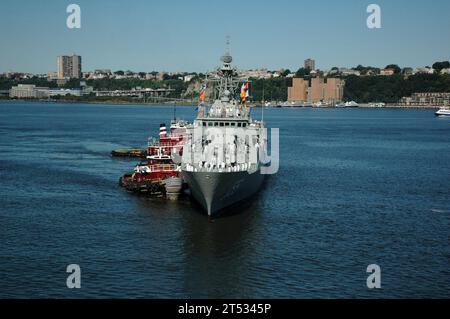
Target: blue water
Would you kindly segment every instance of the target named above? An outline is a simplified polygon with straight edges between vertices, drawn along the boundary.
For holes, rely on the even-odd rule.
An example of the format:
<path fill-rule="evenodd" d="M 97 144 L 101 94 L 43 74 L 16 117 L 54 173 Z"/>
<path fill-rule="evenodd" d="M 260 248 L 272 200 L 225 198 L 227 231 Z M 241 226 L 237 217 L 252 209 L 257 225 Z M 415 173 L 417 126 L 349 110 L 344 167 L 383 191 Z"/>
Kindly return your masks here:
<path fill-rule="evenodd" d="M 173 117 L 173 110 L 169 107 L 20 103 L 0 103 L 0 298 L 108 298 L 395 298 L 450 297 L 450 120 L 435 118 L 432 111 L 379 109 L 373 110 L 347 109 L 343 110 L 281 109 L 267 110 L 264 117 L 270 126 L 281 128 L 281 168 L 279 174 L 269 179 L 265 189 L 256 199 L 243 206 L 240 214 L 220 219 L 211 225 L 195 204 L 187 200 L 171 203 L 129 194 L 118 186 L 118 178 L 135 164 L 135 160 L 118 160 L 110 157 L 110 150 L 122 147 L 145 146 L 147 137 L 158 133 L 159 124 Z M 78 263 L 82 268 L 81 290 L 66 289 L 66 266 Z M 366 267 L 376 263 L 382 268 L 382 290 L 368 290 Z M 178 108 L 177 114 L 189 121 L 195 116 L 194 108 Z"/>

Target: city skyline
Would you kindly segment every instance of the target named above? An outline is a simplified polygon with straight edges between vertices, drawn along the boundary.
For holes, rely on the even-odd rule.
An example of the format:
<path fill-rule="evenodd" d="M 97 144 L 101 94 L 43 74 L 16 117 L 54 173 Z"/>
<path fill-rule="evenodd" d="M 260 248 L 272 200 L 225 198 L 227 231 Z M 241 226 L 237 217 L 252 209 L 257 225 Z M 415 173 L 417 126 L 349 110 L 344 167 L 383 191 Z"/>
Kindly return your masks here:
<path fill-rule="evenodd" d="M 66 25 L 68 1 L 49 1 L 44 4 L 21 0 L 8 3 L 0 13 L 0 28 L 9 31 L 2 35 L 5 45 L 0 54 L 0 72 L 13 71 L 40 74 L 55 71 L 54 57 L 75 52 L 83 57 L 83 70 L 107 69 L 116 70 L 185 72 L 205 72 L 219 66 L 219 58 L 225 49 L 225 35 L 231 35 L 231 52 L 235 59 L 235 65 L 242 69 L 253 69 L 266 68 L 271 70 L 288 69 L 294 71 L 302 67 L 305 59 L 310 58 L 316 60 L 317 68 L 325 70 L 335 67 L 354 67 L 360 64 L 368 66 L 383 67 L 392 63 L 405 67 L 419 67 L 450 59 L 450 22 L 446 15 L 450 8 L 450 3 L 436 1 L 431 8 L 425 1 L 376 1 L 382 9 L 382 29 L 367 29 L 366 20 L 369 15 L 365 10 L 371 2 L 355 1 L 338 4 L 331 1 L 320 1 L 320 3 L 279 1 L 262 5 L 255 1 L 240 2 L 232 0 L 228 2 L 232 8 L 237 8 L 230 17 L 219 3 L 210 4 L 205 1 L 177 2 L 176 6 L 155 2 L 136 1 L 130 8 L 123 0 L 110 3 L 104 1 L 75 1 L 81 6 L 82 29 L 68 29 Z M 228 19 L 228 24 L 217 23 L 217 19 Z M 252 32 L 256 27 L 261 31 L 256 34 Z"/>

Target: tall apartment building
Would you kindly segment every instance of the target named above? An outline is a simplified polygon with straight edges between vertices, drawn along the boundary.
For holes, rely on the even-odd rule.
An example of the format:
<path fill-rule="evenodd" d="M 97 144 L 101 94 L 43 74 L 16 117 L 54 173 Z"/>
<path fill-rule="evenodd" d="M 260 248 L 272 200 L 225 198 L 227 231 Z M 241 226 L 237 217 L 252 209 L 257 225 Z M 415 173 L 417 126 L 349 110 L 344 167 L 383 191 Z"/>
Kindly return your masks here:
<path fill-rule="evenodd" d="M 308 59 L 304 61 L 304 68 L 310 70 L 316 70 L 315 65 L 315 60 L 311 59 Z"/>
<path fill-rule="evenodd" d="M 326 79 L 318 77 L 316 78 L 307 79 L 299 78 L 294 78 L 291 87 L 288 87 L 288 100 L 291 102 L 307 102 L 311 103 L 324 102 L 337 102 L 342 101 L 344 92 L 345 81 L 338 78 L 330 78 Z"/>
<path fill-rule="evenodd" d="M 57 59 L 57 76 L 59 79 L 66 78 L 81 78 L 82 74 L 82 61 L 81 56 L 75 55 L 70 56 L 59 56 Z"/>

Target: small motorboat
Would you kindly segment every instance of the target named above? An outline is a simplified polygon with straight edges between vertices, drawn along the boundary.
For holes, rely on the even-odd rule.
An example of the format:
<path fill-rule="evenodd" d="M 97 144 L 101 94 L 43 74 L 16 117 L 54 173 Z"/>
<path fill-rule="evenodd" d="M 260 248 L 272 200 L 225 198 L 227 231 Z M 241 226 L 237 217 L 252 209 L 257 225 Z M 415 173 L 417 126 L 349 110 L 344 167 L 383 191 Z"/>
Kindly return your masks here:
<path fill-rule="evenodd" d="M 435 116 L 442 117 L 450 117 L 450 109 L 449 107 L 445 107 L 440 109 L 435 113 L 437 115 Z"/>

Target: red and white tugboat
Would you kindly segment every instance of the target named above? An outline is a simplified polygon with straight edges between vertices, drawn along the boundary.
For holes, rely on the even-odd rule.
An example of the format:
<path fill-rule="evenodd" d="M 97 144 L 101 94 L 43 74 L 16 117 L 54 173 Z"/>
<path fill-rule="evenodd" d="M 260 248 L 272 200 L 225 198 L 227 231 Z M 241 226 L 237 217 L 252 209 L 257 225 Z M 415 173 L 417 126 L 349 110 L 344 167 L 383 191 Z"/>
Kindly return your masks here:
<path fill-rule="evenodd" d="M 152 138 L 149 139 L 147 161 L 138 164 L 132 172 L 123 176 L 120 181 L 121 186 L 130 191 L 142 193 L 147 193 L 151 195 L 163 197 L 173 200 L 177 199 L 182 191 L 183 183 L 181 175 L 181 165 L 173 162 L 172 156 L 176 154 L 182 157 L 183 147 L 187 132 L 186 127 L 188 123 L 178 120 L 171 123 L 170 133 L 168 135 L 165 123 L 161 124 L 159 140 Z"/>

